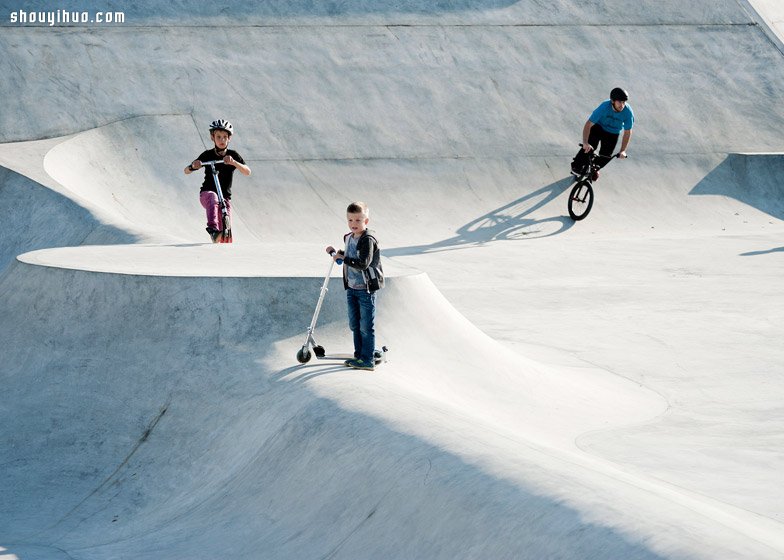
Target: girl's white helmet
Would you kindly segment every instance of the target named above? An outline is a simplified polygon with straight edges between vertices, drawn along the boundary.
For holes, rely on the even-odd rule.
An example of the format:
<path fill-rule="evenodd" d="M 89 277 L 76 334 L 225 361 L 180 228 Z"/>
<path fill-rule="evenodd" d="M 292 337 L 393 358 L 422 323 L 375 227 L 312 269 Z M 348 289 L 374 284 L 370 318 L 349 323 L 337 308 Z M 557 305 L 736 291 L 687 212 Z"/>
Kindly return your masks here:
<path fill-rule="evenodd" d="M 222 130 L 227 131 L 229 135 L 233 135 L 233 128 L 232 124 L 228 121 L 224 119 L 217 119 L 212 122 L 209 129 L 211 133 L 215 130 Z"/>

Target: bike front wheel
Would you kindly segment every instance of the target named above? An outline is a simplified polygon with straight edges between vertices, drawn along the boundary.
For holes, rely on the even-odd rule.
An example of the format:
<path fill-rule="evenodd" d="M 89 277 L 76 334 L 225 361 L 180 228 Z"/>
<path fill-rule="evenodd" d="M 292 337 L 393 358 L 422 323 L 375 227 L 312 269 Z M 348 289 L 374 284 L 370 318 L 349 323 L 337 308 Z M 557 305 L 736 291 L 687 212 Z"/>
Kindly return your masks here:
<path fill-rule="evenodd" d="M 593 205 L 594 195 L 592 187 L 589 181 L 584 180 L 579 182 L 573 187 L 569 196 L 568 207 L 568 211 L 571 218 L 576 221 L 584 219 L 590 211 Z"/>

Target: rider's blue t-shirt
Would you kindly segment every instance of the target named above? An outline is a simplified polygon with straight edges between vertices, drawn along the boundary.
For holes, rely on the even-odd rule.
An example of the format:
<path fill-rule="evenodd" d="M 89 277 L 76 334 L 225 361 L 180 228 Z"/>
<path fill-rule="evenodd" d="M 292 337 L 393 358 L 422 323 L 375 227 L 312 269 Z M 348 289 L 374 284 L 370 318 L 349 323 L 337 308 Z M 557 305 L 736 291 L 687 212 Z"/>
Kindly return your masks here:
<path fill-rule="evenodd" d="M 613 134 L 619 134 L 623 130 L 631 130 L 634 122 L 634 116 L 631 108 L 627 103 L 622 111 L 616 112 L 612 106 L 612 101 L 608 99 L 598 106 L 589 117 L 589 121 L 595 124 L 599 124 L 606 131 Z"/>

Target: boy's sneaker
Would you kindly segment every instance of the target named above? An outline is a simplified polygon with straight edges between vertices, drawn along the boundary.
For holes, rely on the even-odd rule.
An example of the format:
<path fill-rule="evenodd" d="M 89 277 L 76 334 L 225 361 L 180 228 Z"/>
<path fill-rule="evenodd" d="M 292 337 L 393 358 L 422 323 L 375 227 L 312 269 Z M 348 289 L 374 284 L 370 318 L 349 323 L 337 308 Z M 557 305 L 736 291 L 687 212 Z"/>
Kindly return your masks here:
<path fill-rule="evenodd" d="M 348 367 L 352 367 L 351 364 L 353 362 L 359 361 L 358 360 L 356 353 L 355 353 L 353 358 L 350 358 L 345 361 L 344 362 L 344 366 Z"/>
<path fill-rule="evenodd" d="M 213 228 L 211 227 L 207 227 L 206 230 L 210 236 L 212 240 L 213 243 L 217 243 L 220 239 L 221 235 L 221 231 Z"/>
<path fill-rule="evenodd" d="M 367 360 L 355 359 L 353 360 L 348 360 L 345 364 L 352 368 L 363 370 L 374 371 L 375 365 L 373 360 Z"/>
<path fill-rule="evenodd" d="M 592 181 L 597 181 L 600 175 L 599 171 L 597 170 L 592 173 L 591 178 Z"/>

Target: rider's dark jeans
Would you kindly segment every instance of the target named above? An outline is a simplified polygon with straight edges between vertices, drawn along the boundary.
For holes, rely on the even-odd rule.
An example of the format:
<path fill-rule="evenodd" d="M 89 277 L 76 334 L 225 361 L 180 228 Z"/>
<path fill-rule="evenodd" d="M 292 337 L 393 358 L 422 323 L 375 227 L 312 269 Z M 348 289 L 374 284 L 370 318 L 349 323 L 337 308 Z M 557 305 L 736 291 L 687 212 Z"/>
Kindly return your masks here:
<path fill-rule="evenodd" d="M 588 143 L 595 148 L 600 145 L 598 153 L 607 157 L 596 161 L 600 168 L 607 164 L 610 160 L 618 140 L 619 134 L 610 133 L 605 130 L 598 124 L 594 124 L 589 133 Z M 576 170 L 580 170 L 584 168 L 588 161 L 588 154 L 581 148 L 573 160 L 572 164 L 572 168 Z"/>

